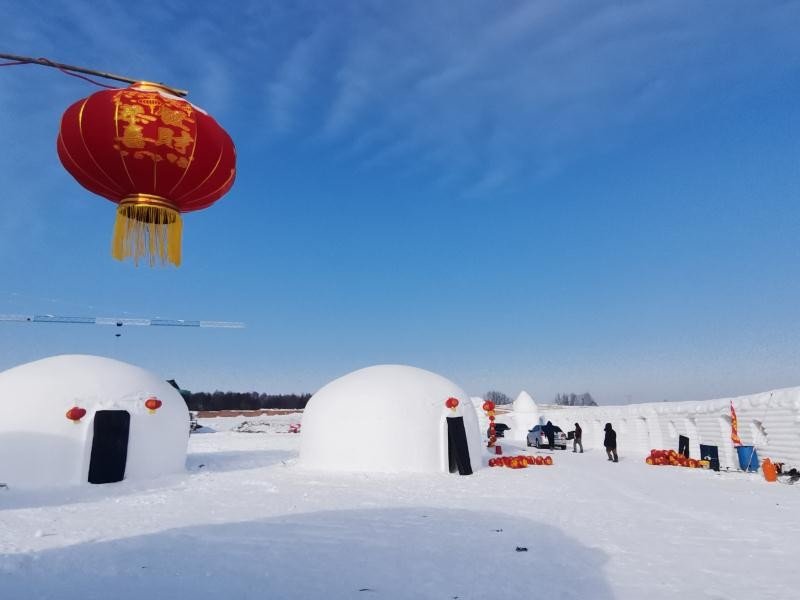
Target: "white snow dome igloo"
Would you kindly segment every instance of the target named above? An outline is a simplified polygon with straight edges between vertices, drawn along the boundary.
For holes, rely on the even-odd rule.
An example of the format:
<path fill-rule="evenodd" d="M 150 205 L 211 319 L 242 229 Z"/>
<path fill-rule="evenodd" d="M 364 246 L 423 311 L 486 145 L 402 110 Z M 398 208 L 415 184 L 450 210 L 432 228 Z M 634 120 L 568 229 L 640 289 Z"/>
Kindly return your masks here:
<path fill-rule="evenodd" d="M 13 487 L 42 487 L 71 485 L 85 483 L 110 483 L 121 480 L 147 478 L 184 470 L 189 431 L 188 408 L 178 391 L 165 381 L 144 369 L 112 359 L 85 355 L 61 355 L 24 364 L 0 373 L 0 482 Z"/>
<path fill-rule="evenodd" d="M 300 464 L 308 468 L 326 470 L 392 472 L 457 472 L 468 475 L 481 466 L 481 440 L 476 412 L 469 396 L 455 384 L 442 376 L 419 368 L 401 365 L 378 365 L 356 371 L 330 382 L 312 396 L 304 412 L 300 456 Z M 459 401 L 453 410 L 445 405 L 450 397 Z"/>

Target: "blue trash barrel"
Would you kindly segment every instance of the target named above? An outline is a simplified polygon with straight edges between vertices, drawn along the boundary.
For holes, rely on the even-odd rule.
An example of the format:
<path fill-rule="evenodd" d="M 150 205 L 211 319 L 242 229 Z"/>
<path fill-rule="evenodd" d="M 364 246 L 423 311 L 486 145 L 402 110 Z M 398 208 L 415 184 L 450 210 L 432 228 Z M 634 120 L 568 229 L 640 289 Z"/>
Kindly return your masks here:
<path fill-rule="evenodd" d="M 757 453 L 753 446 L 737 446 L 737 450 L 740 469 L 745 471 L 749 471 L 753 472 L 758 471 L 759 463 Z"/>

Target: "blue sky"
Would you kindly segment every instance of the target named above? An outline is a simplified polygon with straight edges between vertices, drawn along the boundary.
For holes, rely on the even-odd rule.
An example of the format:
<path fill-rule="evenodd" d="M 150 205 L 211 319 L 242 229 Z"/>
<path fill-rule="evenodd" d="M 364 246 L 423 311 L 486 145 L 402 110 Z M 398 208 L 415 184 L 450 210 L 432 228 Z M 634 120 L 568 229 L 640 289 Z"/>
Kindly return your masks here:
<path fill-rule="evenodd" d="M 98 353 L 140 364 L 193 388 L 308 392 L 351 370 L 385 361 L 411 364 L 442 373 L 476 395 L 495 388 L 514 396 L 523 388 L 545 402 L 559 392 L 591 392 L 601 403 L 703 399 L 800 384 L 800 6 L 799 2 L 446 2 L 24 3 L 1 0 L 0 51 L 49 58 L 190 89 L 189 99 L 212 113 L 234 138 L 239 156 L 237 185 L 216 206 L 185 217 L 183 267 L 154 270 L 116 262 L 108 255 L 114 205 L 83 190 L 60 166 L 54 147 L 60 115 L 68 105 L 100 88 L 37 66 L 0 68 L 0 210 L 0 312 L 155 317 L 246 321 L 244 331 L 127 329 L 119 339 L 109 327 L 0 325 L 0 369 L 60 352 Z"/>

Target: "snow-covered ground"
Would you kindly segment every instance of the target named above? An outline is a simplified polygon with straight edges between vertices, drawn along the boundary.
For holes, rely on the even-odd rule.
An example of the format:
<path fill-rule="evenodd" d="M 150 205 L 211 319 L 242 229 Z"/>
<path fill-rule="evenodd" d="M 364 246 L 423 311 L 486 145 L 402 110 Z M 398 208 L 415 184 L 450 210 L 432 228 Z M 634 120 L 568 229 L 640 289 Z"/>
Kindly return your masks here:
<path fill-rule="evenodd" d="M 761 476 L 644 465 L 641 457 L 622 456 L 619 464 L 608 463 L 603 452 L 555 452 L 555 466 L 521 470 L 481 469 L 469 478 L 443 474 L 385 475 L 308 472 L 296 466 L 300 435 L 283 433 L 298 415 L 259 418 L 274 424 L 262 434 L 232 431 L 243 418 L 201 421 L 216 432 L 191 435 L 187 473 L 149 481 L 32 492 L 0 488 L 0 598 L 236 599 L 241 598 L 545 598 L 593 600 L 614 599 L 787 599 L 799 597 L 796 570 L 800 553 L 800 485 L 767 484 Z"/>

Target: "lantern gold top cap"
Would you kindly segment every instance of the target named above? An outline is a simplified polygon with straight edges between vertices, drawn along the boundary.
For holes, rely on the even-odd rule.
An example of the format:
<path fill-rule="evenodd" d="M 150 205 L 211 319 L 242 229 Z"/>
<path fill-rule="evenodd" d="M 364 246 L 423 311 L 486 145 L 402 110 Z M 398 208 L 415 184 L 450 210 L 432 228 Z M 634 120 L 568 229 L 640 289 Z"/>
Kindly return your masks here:
<path fill-rule="evenodd" d="M 168 93 L 168 94 L 180 97 L 187 95 L 184 91 L 173 88 L 161 83 L 146 81 L 138 81 L 130 86 L 141 90 L 150 91 L 159 91 Z"/>

